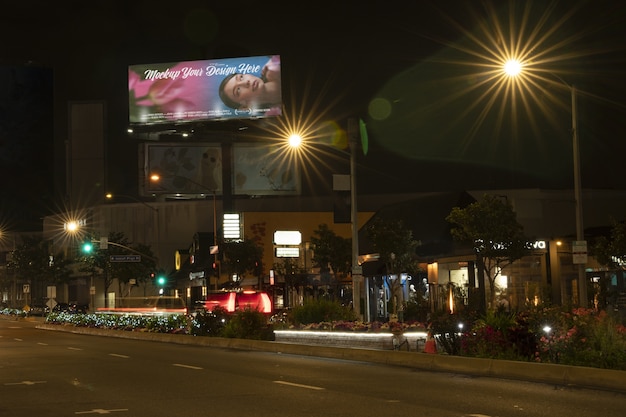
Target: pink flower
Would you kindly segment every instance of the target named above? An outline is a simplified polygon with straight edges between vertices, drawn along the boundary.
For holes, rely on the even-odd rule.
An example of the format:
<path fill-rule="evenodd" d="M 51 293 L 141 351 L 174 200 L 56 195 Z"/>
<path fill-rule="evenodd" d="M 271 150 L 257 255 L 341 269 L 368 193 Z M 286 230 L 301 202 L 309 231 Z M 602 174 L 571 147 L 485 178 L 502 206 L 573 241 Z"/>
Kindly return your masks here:
<path fill-rule="evenodd" d="M 154 80 L 148 80 L 142 81 L 138 74 L 129 73 L 129 88 L 135 92 L 136 105 L 143 106 L 158 106 L 163 113 L 172 113 L 172 117 L 179 117 L 179 114 L 191 111 L 205 110 L 208 95 L 207 91 L 208 85 L 206 78 L 193 76 L 184 79 L 180 77 L 173 79 L 169 78 Z M 173 73 L 187 66 L 185 63 L 180 63 L 170 69 Z"/>

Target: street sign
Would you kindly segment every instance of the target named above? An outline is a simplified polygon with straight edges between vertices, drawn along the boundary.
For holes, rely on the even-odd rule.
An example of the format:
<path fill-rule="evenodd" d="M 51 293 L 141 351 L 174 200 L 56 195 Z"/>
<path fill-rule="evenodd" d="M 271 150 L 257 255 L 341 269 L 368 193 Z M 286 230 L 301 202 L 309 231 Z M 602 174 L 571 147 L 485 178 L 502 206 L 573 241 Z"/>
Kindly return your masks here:
<path fill-rule="evenodd" d="M 141 262 L 141 256 L 139 255 L 111 255 L 110 258 L 110 262 Z"/>
<path fill-rule="evenodd" d="M 583 264 L 587 263 L 587 242 L 583 240 L 584 241 L 573 241 L 572 244 L 573 264 Z"/>

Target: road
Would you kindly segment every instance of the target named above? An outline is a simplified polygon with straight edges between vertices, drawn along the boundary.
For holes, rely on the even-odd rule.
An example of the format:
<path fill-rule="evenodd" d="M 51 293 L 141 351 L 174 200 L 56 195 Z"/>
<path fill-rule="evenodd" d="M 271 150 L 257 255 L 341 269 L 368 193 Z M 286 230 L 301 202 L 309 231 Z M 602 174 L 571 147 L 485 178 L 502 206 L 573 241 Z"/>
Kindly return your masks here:
<path fill-rule="evenodd" d="M 195 416 L 238 417 L 252 415 L 256 417 L 275 416 L 416 416 L 451 417 L 542 416 L 561 417 L 583 416 L 622 417 L 626 408 L 626 395 L 603 391 L 556 387 L 550 385 L 489 378 L 475 378 L 454 374 L 429 372 L 358 362 L 259 352 L 253 352 L 84 335 L 35 329 L 35 322 L 0 320 L 0 417 L 43 417 L 113 415 L 121 417 Z"/>

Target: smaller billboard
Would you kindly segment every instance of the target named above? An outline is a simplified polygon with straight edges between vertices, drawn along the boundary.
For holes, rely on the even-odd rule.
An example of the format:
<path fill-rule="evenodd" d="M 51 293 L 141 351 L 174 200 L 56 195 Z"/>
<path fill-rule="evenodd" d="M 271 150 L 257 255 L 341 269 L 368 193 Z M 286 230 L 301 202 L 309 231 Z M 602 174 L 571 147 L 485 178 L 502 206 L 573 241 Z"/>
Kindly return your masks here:
<path fill-rule="evenodd" d="M 222 157 L 221 148 L 218 144 L 200 143 L 191 144 L 169 143 L 144 144 L 145 148 L 144 152 L 145 156 L 144 167 L 146 181 L 145 190 L 151 194 L 208 194 L 212 193 L 221 194 L 222 186 Z M 158 181 L 151 181 L 151 177 L 155 174 L 159 177 Z"/>
<path fill-rule="evenodd" d="M 129 121 L 131 125 L 146 125 L 164 123 L 194 122 L 224 119 L 240 119 L 279 116 L 282 112 L 281 68 L 279 55 L 238 58 L 175 62 L 156 64 L 139 64 L 130 66 L 128 72 L 129 106 Z"/>

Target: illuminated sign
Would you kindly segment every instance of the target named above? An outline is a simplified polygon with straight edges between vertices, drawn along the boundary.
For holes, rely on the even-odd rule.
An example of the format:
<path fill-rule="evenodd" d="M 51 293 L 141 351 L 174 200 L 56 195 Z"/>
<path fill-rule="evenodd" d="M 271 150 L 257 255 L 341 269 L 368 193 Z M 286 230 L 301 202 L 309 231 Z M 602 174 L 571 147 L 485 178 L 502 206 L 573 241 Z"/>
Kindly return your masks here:
<path fill-rule="evenodd" d="M 279 258 L 297 258 L 300 256 L 299 249 L 298 247 L 277 247 L 275 250 L 275 256 Z"/>
<path fill-rule="evenodd" d="M 276 231 L 274 234 L 274 244 L 279 245 L 301 245 L 302 239 L 301 232 L 297 231 Z"/>
<path fill-rule="evenodd" d="M 223 238 L 226 240 L 235 240 L 237 241 L 242 240 L 242 232 L 241 234 L 242 227 L 241 223 L 240 214 L 236 213 L 224 213 L 223 222 Z"/>
<path fill-rule="evenodd" d="M 282 115 L 281 63 L 279 55 L 236 58 L 130 65 L 128 71 L 129 111 L 129 120 L 131 124 L 146 125 L 164 123 L 194 122 L 221 119 L 242 119 Z"/>

